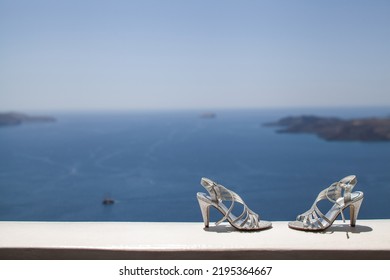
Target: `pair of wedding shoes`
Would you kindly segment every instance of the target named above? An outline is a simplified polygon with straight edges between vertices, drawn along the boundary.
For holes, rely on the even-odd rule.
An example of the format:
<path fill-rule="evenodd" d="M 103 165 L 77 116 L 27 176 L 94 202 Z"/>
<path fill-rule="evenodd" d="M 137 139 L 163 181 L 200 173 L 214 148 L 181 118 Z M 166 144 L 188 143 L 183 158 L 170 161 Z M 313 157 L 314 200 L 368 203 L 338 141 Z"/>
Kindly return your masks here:
<path fill-rule="evenodd" d="M 356 176 L 352 175 L 344 178 L 339 181 L 332 184 L 327 188 L 320 192 L 315 201 L 310 209 L 297 217 L 296 221 L 289 222 L 289 227 L 293 229 L 308 231 L 319 231 L 324 230 L 332 225 L 340 213 L 344 222 L 345 222 L 343 210 L 350 206 L 350 226 L 355 226 L 360 207 L 363 200 L 363 192 L 358 191 L 352 192 L 353 189 L 357 182 Z M 266 229 L 272 226 L 271 222 L 260 220 L 259 215 L 249 209 L 241 197 L 234 192 L 206 178 L 201 178 L 201 185 L 208 191 L 208 194 L 198 192 L 197 196 L 205 226 L 208 227 L 210 219 L 209 214 L 210 205 L 214 207 L 224 216 L 215 224 L 218 225 L 227 220 L 234 228 L 244 231 L 253 231 Z M 329 211 L 325 214 L 321 212 L 317 204 L 321 201 L 326 199 L 333 204 Z M 237 202 L 242 205 L 243 211 L 237 216 L 232 212 Z M 225 205 L 227 201 L 231 205 Z"/>

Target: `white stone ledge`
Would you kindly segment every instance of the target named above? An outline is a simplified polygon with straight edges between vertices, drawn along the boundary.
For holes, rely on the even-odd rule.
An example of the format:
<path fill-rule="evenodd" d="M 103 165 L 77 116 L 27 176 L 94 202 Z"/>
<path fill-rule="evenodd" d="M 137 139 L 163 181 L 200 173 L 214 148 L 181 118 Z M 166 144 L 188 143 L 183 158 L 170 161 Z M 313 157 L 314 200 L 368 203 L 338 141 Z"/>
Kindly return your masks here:
<path fill-rule="evenodd" d="M 298 231 L 289 229 L 286 222 L 274 222 L 271 229 L 255 232 L 240 232 L 235 230 L 227 224 L 204 229 L 202 223 L 98 222 L 0 222 L 0 259 L 7 259 L 390 259 L 390 220 L 358 220 L 356 227 L 350 227 L 348 222 L 344 224 L 338 222 L 325 231 L 317 233 Z"/>

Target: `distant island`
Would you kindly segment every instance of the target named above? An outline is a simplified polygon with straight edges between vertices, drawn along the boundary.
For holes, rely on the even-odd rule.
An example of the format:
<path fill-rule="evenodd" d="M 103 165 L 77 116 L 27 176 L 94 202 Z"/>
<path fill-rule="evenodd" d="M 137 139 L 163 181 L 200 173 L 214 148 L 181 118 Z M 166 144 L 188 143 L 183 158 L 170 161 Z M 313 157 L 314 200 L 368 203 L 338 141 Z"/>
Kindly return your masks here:
<path fill-rule="evenodd" d="M 8 112 L 10 113 L 0 113 L 0 126 L 6 126 L 19 125 L 25 123 L 50 122 L 55 122 L 56 120 L 55 118 L 48 116 L 32 116 L 20 113 L 12 112 Z"/>
<path fill-rule="evenodd" d="M 284 127 L 276 131 L 280 133 L 310 133 L 318 135 L 321 138 L 330 141 L 390 141 L 390 117 L 386 118 L 379 118 L 345 119 L 330 117 L 306 116 L 292 116 L 283 118 L 278 121 L 264 124 L 266 126 L 275 126 Z"/>
<path fill-rule="evenodd" d="M 216 114 L 212 112 L 205 112 L 201 114 L 200 117 L 201 118 L 208 119 L 212 119 L 216 118 Z"/>

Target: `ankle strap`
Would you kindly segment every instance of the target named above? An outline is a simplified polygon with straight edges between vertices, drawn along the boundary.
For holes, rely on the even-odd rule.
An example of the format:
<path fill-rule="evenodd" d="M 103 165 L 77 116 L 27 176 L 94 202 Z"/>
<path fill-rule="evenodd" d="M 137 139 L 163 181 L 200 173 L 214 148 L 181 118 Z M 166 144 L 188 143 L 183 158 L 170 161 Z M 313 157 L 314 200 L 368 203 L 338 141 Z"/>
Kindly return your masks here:
<path fill-rule="evenodd" d="M 351 175 L 341 179 L 338 183 L 339 187 L 343 189 L 344 191 L 343 195 L 344 199 L 344 204 L 345 204 L 351 201 L 351 194 L 354 187 L 357 183 L 357 179 L 355 175 Z"/>
<path fill-rule="evenodd" d="M 209 193 L 212 201 L 214 202 L 218 202 L 218 198 L 221 196 L 217 187 L 216 189 L 217 184 L 211 180 L 207 178 L 202 178 L 201 180 L 201 184 Z"/>
<path fill-rule="evenodd" d="M 351 194 L 353 189 L 357 182 L 357 179 L 355 175 L 351 175 L 344 178 L 339 181 L 334 183 L 325 190 L 325 195 L 328 200 L 334 203 L 337 203 L 337 201 L 340 197 L 344 197 L 344 203 L 347 203 L 351 201 Z"/>

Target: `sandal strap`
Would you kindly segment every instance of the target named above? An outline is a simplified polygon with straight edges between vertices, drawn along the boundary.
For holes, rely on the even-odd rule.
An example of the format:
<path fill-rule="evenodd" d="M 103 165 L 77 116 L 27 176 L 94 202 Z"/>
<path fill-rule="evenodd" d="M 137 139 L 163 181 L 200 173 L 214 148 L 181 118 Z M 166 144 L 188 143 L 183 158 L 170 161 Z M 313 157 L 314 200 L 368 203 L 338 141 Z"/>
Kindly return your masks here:
<path fill-rule="evenodd" d="M 297 216 L 297 220 L 302 222 L 306 227 L 310 227 L 317 223 L 322 228 L 323 226 L 318 216 L 331 225 L 331 222 L 319 209 L 317 205 L 319 201 L 326 199 L 333 203 L 337 205 L 340 210 L 341 215 L 344 222 L 345 220 L 343 209 L 345 205 L 351 202 L 351 194 L 353 189 L 357 182 L 357 179 L 355 175 L 351 175 L 344 178 L 339 181 L 332 184 L 327 188 L 321 191 L 314 202 L 311 208 L 307 211 Z M 338 199 L 342 197 L 344 198 L 342 205 Z"/>
<path fill-rule="evenodd" d="M 333 183 L 330 187 L 326 189 L 326 198 L 330 201 L 337 204 L 340 207 L 342 207 L 351 201 L 351 197 L 352 191 L 357 182 L 357 179 L 355 175 L 351 175 L 342 179 L 338 182 Z M 344 201 L 343 205 L 336 201 L 341 197 L 345 198 L 344 199 L 343 201 Z M 329 196 L 331 195 L 332 197 Z"/>
<path fill-rule="evenodd" d="M 243 205 L 243 209 L 242 213 L 231 222 L 236 226 L 240 228 L 247 228 L 251 229 L 259 226 L 259 215 L 249 209 L 241 197 L 236 193 L 228 189 L 222 185 L 216 183 L 206 178 L 202 178 L 201 183 L 206 189 L 209 193 L 212 201 L 217 204 L 221 203 L 224 201 L 231 201 L 230 206 L 224 215 L 216 224 L 217 225 L 229 219 L 236 202 L 237 202 Z"/>

